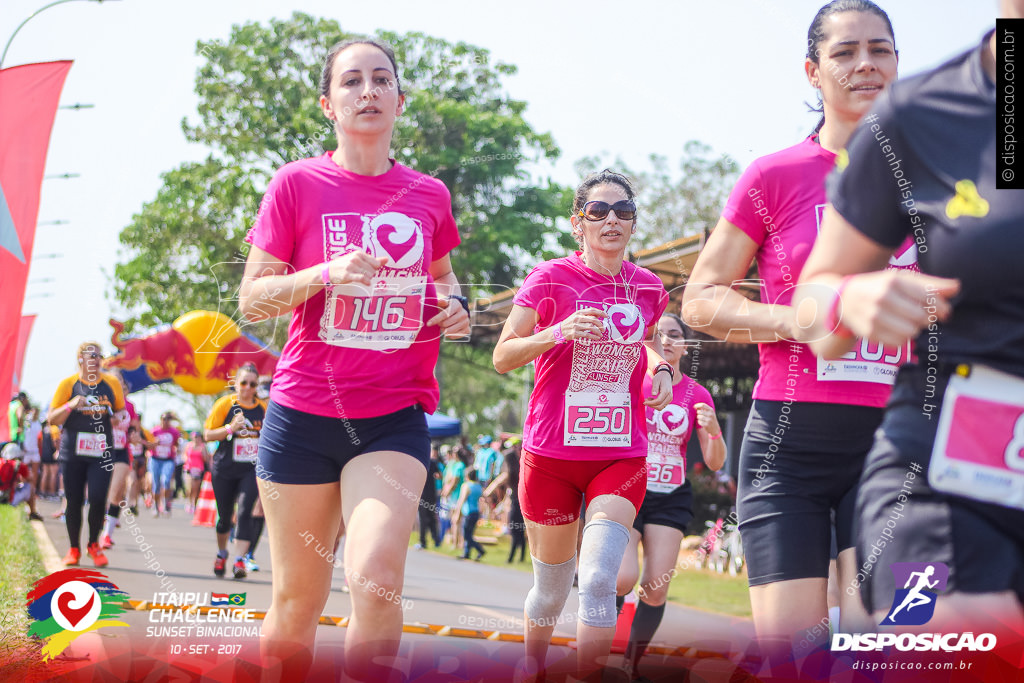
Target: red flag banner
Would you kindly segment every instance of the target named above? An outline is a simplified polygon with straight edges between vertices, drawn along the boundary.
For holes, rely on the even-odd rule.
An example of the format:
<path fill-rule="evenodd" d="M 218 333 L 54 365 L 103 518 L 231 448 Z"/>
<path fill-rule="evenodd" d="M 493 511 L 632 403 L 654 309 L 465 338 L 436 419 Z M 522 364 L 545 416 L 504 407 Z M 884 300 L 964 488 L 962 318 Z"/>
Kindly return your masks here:
<path fill-rule="evenodd" d="M 23 379 L 23 366 L 28 343 L 36 315 L 27 315 L 21 317 L 18 338 L 18 343 L 13 366 L 13 373 L 10 393 L 13 394 L 20 390 Z"/>
<path fill-rule="evenodd" d="M 0 399 L 7 400 L 11 394 L 19 337 L 22 308 L 33 247 L 41 187 L 49 141 L 62 87 L 72 61 L 55 62 L 21 65 L 0 70 Z M 0 420 L 0 440 L 7 439 L 8 425 L 6 420 Z"/>

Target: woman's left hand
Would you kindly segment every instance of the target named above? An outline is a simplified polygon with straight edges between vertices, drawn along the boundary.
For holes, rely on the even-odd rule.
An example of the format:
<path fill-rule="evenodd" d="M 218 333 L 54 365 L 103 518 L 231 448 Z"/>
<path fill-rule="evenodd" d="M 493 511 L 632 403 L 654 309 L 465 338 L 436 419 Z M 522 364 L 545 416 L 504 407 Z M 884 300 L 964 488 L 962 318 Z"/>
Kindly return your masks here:
<path fill-rule="evenodd" d="M 429 320 L 427 326 L 439 325 L 443 334 L 449 338 L 470 337 L 470 320 L 469 315 L 460 301 L 454 298 L 448 298 L 447 307 Z"/>
<path fill-rule="evenodd" d="M 695 408 L 698 427 L 705 429 L 709 436 L 713 437 L 721 434 L 721 428 L 718 422 L 716 414 L 713 408 L 707 404 L 703 403 L 698 403 L 693 407 Z"/>
<path fill-rule="evenodd" d="M 645 400 L 644 404 L 657 410 L 663 408 L 669 404 L 673 396 L 672 377 L 670 373 L 662 371 L 654 373 L 652 385 L 654 396 Z"/>

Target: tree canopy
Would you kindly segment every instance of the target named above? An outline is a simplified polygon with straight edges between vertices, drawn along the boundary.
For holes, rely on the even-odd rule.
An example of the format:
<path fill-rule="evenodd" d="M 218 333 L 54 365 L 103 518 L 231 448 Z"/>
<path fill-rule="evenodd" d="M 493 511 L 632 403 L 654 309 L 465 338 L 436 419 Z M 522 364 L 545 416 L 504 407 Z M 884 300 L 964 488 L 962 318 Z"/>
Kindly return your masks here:
<path fill-rule="evenodd" d="M 334 43 L 354 36 L 334 21 L 295 12 L 289 19 L 235 25 L 228 40 L 200 42 L 196 48 L 205 61 L 197 73 L 198 120 L 181 122 L 187 139 L 211 150 L 203 163 L 186 163 L 163 175 L 163 186 L 120 233 L 127 257 L 114 268 L 114 297 L 129 312 L 128 329 L 170 321 L 190 310 L 207 307 L 235 315 L 234 293 L 241 278 L 246 251 L 243 237 L 255 218 L 262 193 L 275 169 L 286 163 L 336 148 L 334 131 L 318 107 L 318 87 L 323 58 Z M 396 125 L 392 152 L 397 161 L 441 179 L 449 189 L 463 244 L 451 257 L 462 282 L 513 285 L 531 263 L 553 256 L 545 236 L 555 234 L 562 246 L 572 247 L 571 237 L 555 223 L 571 202 L 571 189 L 549 181 L 534 183 L 526 169 L 528 162 L 552 162 L 560 153 L 550 134 L 536 132 L 524 118 L 527 103 L 510 98 L 503 90 L 502 79 L 516 72 L 516 66 L 492 60 L 486 49 L 463 43 L 452 43 L 416 32 L 401 34 L 383 31 L 377 35 L 394 47 L 408 102 Z"/>

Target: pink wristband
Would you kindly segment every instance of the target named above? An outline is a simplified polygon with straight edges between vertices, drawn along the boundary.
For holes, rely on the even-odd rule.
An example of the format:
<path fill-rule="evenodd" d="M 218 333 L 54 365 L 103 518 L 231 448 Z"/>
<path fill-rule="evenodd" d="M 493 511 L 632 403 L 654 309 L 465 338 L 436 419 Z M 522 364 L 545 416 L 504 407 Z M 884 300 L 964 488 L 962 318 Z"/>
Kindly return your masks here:
<path fill-rule="evenodd" d="M 832 334 L 840 338 L 849 339 L 855 336 L 853 332 L 845 325 L 842 322 L 838 314 L 838 310 L 842 300 L 842 294 L 853 275 L 847 275 L 842 279 L 826 314 L 825 321 L 825 328 Z"/>
<path fill-rule="evenodd" d="M 568 341 L 564 336 L 561 329 L 561 323 L 557 323 L 553 328 L 553 336 L 556 344 L 564 344 L 568 342 Z"/>
<path fill-rule="evenodd" d="M 329 266 L 329 262 L 325 262 L 322 266 L 321 272 L 323 284 L 326 286 L 331 286 L 332 284 L 330 277 Z"/>
<path fill-rule="evenodd" d="M 722 435 L 720 431 L 718 434 L 714 435 L 709 435 L 709 439 L 712 440 L 717 440 L 722 438 Z"/>

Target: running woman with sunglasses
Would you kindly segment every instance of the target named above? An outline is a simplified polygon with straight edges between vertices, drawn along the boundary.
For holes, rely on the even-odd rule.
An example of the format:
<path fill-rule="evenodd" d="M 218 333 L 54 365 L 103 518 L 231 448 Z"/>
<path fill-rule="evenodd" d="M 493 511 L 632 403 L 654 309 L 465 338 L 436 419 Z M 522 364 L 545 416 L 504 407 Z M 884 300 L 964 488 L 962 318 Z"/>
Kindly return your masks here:
<path fill-rule="evenodd" d="M 585 500 L 586 514 L 579 560 L 578 669 L 584 673 L 596 668 L 610 650 L 616 619 L 615 601 L 616 575 L 630 537 L 629 529 L 645 495 L 647 438 L 645 405 L 661 410 L 671 400 L 673 367 L 660 358 L 661 342 L 654 332 L 669 298 L 658 276 L 623 259 L 637 222 L 633 188 L 624 176 L 607 170 L 588 176 L 576 190 L 571 218 L 572 233 L 582 249 L 567 257 L 541 263 L 524 280 L 492 356 L 496 370 L 502 374 L 534 361 L 537 382 L 530 399 L 524 429 L 524 446 L 519 492 L 530 544 L 535 582 L 525 601 L 526 674 L 543 672 L 552 632 L 574 582 L 579 514 Z M 644 376 L 653 365 L 653 396 L 645 401 Z M 650 340 L 655 362 L 650 364 L 644 340 Z"/>
<path fill-rule="evenodd" d="M 1006 39 L 993 30 L 975 46 L 935 69 L 892 85 L 848 143 L 849 165 L 829 177 L 830 208 L 825 213 L 821 237 L 808 258 L 794 301 L 814 350 L 832 359 L 858 343 L 858 337 L 892 345 L 916 338 L 917 362 L 903 366 L 861 478 L 857 506 L 859 568 L 854 584 L 842 584 L 843 592 L 859 593 L 878 624 L 891 624 L 904 614 L 892 597 L 911 580 L 908 567 L 895 577 L 893 563 L 923 563 L 914 572 L 934 571 L 942 594 L 926 627 L 931 632 L 975 630 L 1018 640 L 1024 619 L 1024 502 L 1021 498 L 1024 416 L 1024 284 L 1018 262 L 1024 243 L 1024 190 L 999 187 L 997 112 L 1003 110 L 996 83 L 998 46 Z M 920 275 L 881 271 L 892 250 L 910 235 L 920 240 Z M 1001 16 L 1024 20 L 1024 0 L 1002 1 Z M 812 299 L 828 314 L 815 322 L 802 305 Z M 903 161 L 896 176 L 888 153 Z M 876 138 L 881 133 L 890 149 L 883 149 Z"/>
<path fill-rule="evenodd" d="M 256 540 L 252 512 L 259 495 L 258 491 L 255 465 L 258 451 L 258 442 L 266 411 L 266 403 L 256 397 L 258 381 L 258 370 L 254 364 L 248 363 L 238 368 L 234 381 L 235 393 L 224 396 L 216 401 L 205 423 L 204 439 L 219 442 L 213 457 L 211 478 L 218 512 L 218 520 L 216 528 L 218 550 L 213 569 L 215 576 L 224 577 L 228 555 L 227 544 L 233 520 L 237 518 L 234 537 L 235 559 L 232 568 L 234 579 L 244 579 L 248 573 L 244 556 Z"/>
<path fill-rule="evenodd" d="M 710 392 L 682 371 L 681 360 L 687 356 L 686 339 L 689 331 L 678 316 L 666 312 L 658 321 L 658 330 L 665 359 L 674 369 L 672 401 L 659 411 L 649 406 L 646 411 L 648 437 L 647 468 L 647 492 L 633 526 L 617 579 L 617 611 L 621 610 L 625 597 L 640 580 L 639 601 L 633 621 L 626 653 L 628 667 L 635 673 L 640 659 L 662 621 L 670 583 L 686 528 L 693 517 L 693 491 L 687 476 L 686 452 L 691 436 L 697 434 L 706 465 L 716 472 L 724 465 L 727 451 Z M 641 576 L 638 564 L 638 545 L 643 542 L 643 571 Z M 653 378 L 649 373 L 644 380 L 645 395 L 650 394 Z"/>
<path fill-rule="evenodd" d="M 443 183 L 395 162 L 389 155 L 394 124 L 405 104 L 392 49 L 374 40 L 357 40 L 336 44 L 326 56 L 320 86 L 320 110 L 334 125 L 338 150 L 285 165 L 272 179 L 249 239 L 252 244 L 240 292 L 240 310 L 252 320 L 293 313 L 286 344 L 276 368 L 260 442 L 257 469 L 273 563 L 273 599 L 262 630 L 264 652 L 272 658 L 293 659 L 285 677 L 298 679 L 310 660 L 317 624 L 331 588 L 332 564 L 316 553 L 309 536 L 328 547 L 345 532 L 344 566 L 351 592 L 353 615 L 345 637 L 346 675 L 362 680 L 384 680 L 389 672 L 381 668 L 397 653 L 402 626 L 401 594 L 409 538 L 420 498 L 406 494 L 423 488 L 431 445 L 425 416 L 438 406 L 439 388 L 434 375 L 442 335 L 461 338 L 469 335 L 468 307 L 451 266 L 450 251 L 460 243 L 449 192 Z"/>
<path fill-rule="evenodd" d="M 753 620 L 761 646 L 785 656 L 796 642 L 817 644 L 827 637 L 827 582 L 834 510 L 841 584 L 856 575 L 852 513 L 860 471 L 882 413 L 898 363 L 907 360 L 907 347 L 864 347 L 856 358 L 819 363 L 806 345 L 794 343 L 797 332 L 790 300 L 801 269 L 818 234 L 821 212 L 826 204 L 824 182 L 846 140 L 883 89 L 897 77 L 897 56 L 892 28 L 886 13 L 869 0 L 834 0 L 820 9 L 809 27 L 805 71 L 810 84 L 820 92 L 824 114 L 816 132 L 799 144 L 755 161 L 737 182 L 718 223 L 696 263 L 684 295 L 683 320 L 693 328 L 732 342 L 758 342 L 761 366 L 740 455 L 738 513 L 748 570 Z M 731 286 L 745 277 L 754 259 L 762 282 L 761 303 L 750 302 Z M 843 622 L 858 612 L 857 601 L 844 594 Z M 914 264 L 913 243 L 908 241 L 901 250 L 900 264 Z"/>
<path fill-rule="evenodd" d="M 101 372 L 101 347 L 93 341 L 80 344 L 77 354 L 79 372 L 61 381 L 54 395 L 47 421 L 52 425 L 63 425 L 60 452 L 66 503 L 65 520 L 70 547 L 62 562 L 68 566 L 78 565 L 81 557 L 80 542 L 83 509 L 87 484 L 89 501 L 87 551 L 97 567 L 107 566 L 108 561 L 98 542 L 102 531 L 108 491 L 113 465 L 113 420 L 126 421 L 125 402 L 120 383 L 116 377 Z"/>

